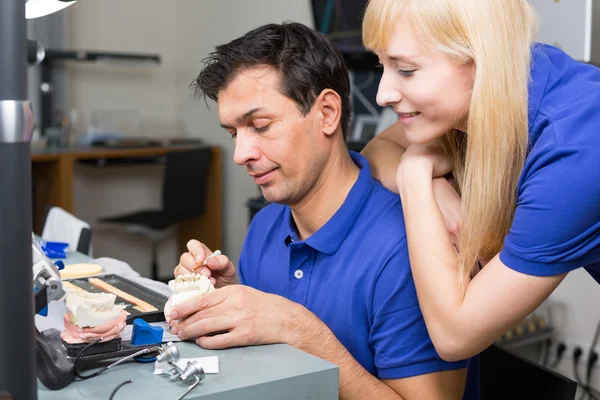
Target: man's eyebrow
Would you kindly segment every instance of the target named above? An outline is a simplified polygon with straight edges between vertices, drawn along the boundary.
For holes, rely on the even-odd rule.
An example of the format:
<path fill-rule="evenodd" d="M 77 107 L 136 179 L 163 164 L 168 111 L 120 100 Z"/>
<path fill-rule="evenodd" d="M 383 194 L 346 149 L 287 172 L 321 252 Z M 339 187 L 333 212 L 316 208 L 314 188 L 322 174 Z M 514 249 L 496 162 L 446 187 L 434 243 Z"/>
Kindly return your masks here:
<path fill-rule="evenodd" d="M 252 117 L 255 113 L 266 110 L 266 108 L 264 107 L 257 107 L 248 111 L 242 115 L 236 118 L 236 122 L 237 124 L 241 124 L 245 121 Z M 233 129 L 233 127 L 222 124 L 221 123 L 221 127 L 225 129 Z"/>

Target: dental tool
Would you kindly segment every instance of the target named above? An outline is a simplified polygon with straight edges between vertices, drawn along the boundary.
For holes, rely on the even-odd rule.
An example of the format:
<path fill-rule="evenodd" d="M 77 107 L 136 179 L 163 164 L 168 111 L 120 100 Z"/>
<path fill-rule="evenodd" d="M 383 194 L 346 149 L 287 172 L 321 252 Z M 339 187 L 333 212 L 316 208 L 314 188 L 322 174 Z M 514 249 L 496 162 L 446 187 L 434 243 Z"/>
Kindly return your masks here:
<path fill-rule="evenodd" d="M 207 264 L 208 260 L 214 257 L 221 255 L 223 253 L 219 250 L 217 250 L 210 255 L 203 261 L 201 265 L 205 267 Z M 194 272 L 199 268 L 201 267 L 199 266 L 197 266 L 194 270 Z"/>
<path fill-rule="evenodd" d="M 75 361 L 74 368 L 74 374 L 79 378 L 83 380 L 93 378 L 110 369 L 126 361 L 142 355 L 157 352 L 156 360 L 160 363 L 166 363 L 172 368 L 163 374 L 168 376 L 171 381 L 175 381 L 180 380 L 186 383 L 191 383 L 188 389 L 176 400 L 181 400 L 188 394 L 204 379 L 206 375 L 201 363 L 196 360 L 190 360 L 184 370 L 176 364 L 181 358 L 179 351 L 173 342 L 168 342 L 162 347 L 156 346 L 143 349 L 135 353 L 122 358 L 115 362 L 89 375 L 81 375 L 77 367 L 79 359 L 86 349 L 98 342 L 92 342 L 85 348 L 81 352 Z"/>
<path fill-rule="evenodd" d="M 201 380 L 205 379 L 205 372 L 201 364 L 195 360 L 188 361 L 187 367 L 183 370 L 176 364 L 180 359 L 180 354 L 176 346 L 171 341 L 165 345 L 162 351 L 157 357 L 157 362 L 162 363 L 166 362 L 168 364 L 172 367 L 168 372 L 162 374 L 168 375 L 170 380 L 175 380 L 180 379 L 184 382 L 193 382 L 188 388 L 185 393 L 180 396 L 177 400 L 181 400 L 197 386 Z"/>

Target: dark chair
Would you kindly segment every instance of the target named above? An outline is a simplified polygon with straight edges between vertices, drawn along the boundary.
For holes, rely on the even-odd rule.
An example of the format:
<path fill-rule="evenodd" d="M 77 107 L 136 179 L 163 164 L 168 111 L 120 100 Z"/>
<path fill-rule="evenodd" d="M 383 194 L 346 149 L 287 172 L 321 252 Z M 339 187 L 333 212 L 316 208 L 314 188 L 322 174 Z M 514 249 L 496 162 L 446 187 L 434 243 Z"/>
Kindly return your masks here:
<path fill-rule="evenodd" d="M 152 243 L 152 279 L 161 280 L 158 274 L 157 247 L 160 241 L 171 233 L 172 228 L 184 221 L 202 216 L 205 211 L 207 181 L 208 177 L 211 158 L 211 147 L 189 150 L 170 151 L 164 158 L 165 167 L 164 172 L 162 194 L 162 206 L 160 210 L 142 210 L 128 214 L 101 218 L 99 222 L 127 225 L 128 231 L 137 235 L 150 239 Z"/>
<path fill-rule="evenodd" d="M 493 345 L 484 351 L 480 357 L 481 400 L 530 400 L 534 399 L 555 400 L 572 400 L 576 397 L 577 383 L 540 365 Z"/>
<path fill-rule="evenodd" d="M 75 216 L 59 207 L 47 207 L 41 237 L 44 241 L 51 241 L 69 243 L 69 251 L 77 251 L 84 254 L 92 256 L 91 245 L 91 241 L 92 231 L 90 225 L 86 222 L 77 218 Z"/>

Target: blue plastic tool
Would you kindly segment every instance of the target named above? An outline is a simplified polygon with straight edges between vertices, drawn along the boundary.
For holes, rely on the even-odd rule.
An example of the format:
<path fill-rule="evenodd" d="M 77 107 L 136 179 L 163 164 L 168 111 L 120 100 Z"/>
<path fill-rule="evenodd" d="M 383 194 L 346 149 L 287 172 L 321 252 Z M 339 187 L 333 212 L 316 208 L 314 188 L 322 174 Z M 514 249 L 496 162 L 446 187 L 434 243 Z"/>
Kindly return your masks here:
<path fill-rule="evenodd" d="M 141 318 L 136 318 L 133 323 L 133 329 L 132 333 L 131 344 L 135 346 L 148 345 L 156 344 L 161 345 L 164 331 L 162 327 L 158 326 L 153 326 L 149 324 Z"/>
<path fill-rule="evenodd" d="M 138 318 L 133 321 L 133 328 L 131 341 L 131 345 L 137 346 L 146 345 L 153 345 L 151 344 L 161 345 L 164 331 L 161 327 L 156 327 L 152 326 L 142 319 Z M 147 363 L 156 361 L 156 357 L 141 356 L 134 359 L 138 362 Z"/>
<path fill-rule="evenodd" d="M 60 260 L 58 260 L 54 262 L 55 265 L 59 271 L 65 268 L 64 262 Z"/>

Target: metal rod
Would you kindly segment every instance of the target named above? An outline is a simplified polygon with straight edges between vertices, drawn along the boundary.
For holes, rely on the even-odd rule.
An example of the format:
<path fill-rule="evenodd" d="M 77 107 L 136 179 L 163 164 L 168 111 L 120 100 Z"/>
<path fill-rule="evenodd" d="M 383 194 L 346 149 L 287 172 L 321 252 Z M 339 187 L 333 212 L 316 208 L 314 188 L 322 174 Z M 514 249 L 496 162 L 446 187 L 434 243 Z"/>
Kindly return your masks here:
<path fill-rule="evenodd" d="M 25 0 L 2 0 L 0 3 L 0 100 L 26 100 L 27 92 L 26 86 L 27 48 L 26 26 L 25 13 Z"/>
<path fill-rule="evenodd" d="M 195 382 L 189 386 L 185 393 L 184 393 L 176 400 L 180 400 L 182 399 L 189 393 L 199 384 L 200 380 L 201 379 L 197 376 L 195 376 Z"/>
<path fill-rule="evenodd" d="M 128 356 L 122 358 L 106 367 L 107 370 L 124 362 L 139 356 L 142 355 L 162 350 L 162 348 L 158 347 L 155 347 L 151 348 L 146 348 Z"/>
<path fill-rule="evenodd" d="M 30 136 L 32 128 L 32 114 L 25 101 L 27 96 L 26 76 L 27 60 L 27 47 L 25 9 L 26 0 L 0 0 L 0 187 L 2 191 L 0 200 L 0 391 L 15 399 L 24 400 L 37 399 L 37 389 L 35 347 L 31 234 L 32 226 Z"/>

